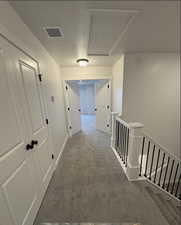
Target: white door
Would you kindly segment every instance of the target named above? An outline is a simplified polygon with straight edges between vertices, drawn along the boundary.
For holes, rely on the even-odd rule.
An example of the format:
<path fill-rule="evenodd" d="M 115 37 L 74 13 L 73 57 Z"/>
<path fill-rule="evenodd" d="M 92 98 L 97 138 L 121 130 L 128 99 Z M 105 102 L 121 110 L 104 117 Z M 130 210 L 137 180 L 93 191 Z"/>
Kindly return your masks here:
<path fill-rule="evenodd" d="M 80 100 L 79 83 L 76 81 L 66 81 L 65 84 L 65 90 L 66 104 L 68 120 L 68 128 L 70 135 L 73 135 L 81 130 L 80 110 Z"/>
<path fill-rule="evenodd" d="M 44 121 L 44 109 L 40 89 L 40 85 L 37 78 L 38 78 L 37 64 L 3 39 L 0 37 L 0 225 L 32 225 L 38 209 L 39 208 L 41 196 L 44 192 L 48 182 L 49 182 L 51 170 L 51 156 L 48 147 L 48 131 L 47 126 Z M 31 141 L 35 141 L 33 146 Z"/>
<path fill-rule="evenodd" d="M 27 61 L 24 56 L 24 62 L 20 57 L 19 61 L 20 71 L 22 77 L 23 85 L 23 93 L 26 99 L 25 104 L 26 109 L 28 109 L 28 116 L 30 127 L 30 135 L 29 142 L 32 143 L 34 142 L 34 157 L 38 166 L 40 169 L 40 173 L 41 183 L 45 189 L 49 181 L 49 174 L 52 168 L 52 156 L 50 150 L 49 142 L 48 129 L 46 122 L 46 119 L 44 111 L 44 105 L 41 90 L 41 84 L 38 75 L 38 70 L 37 65 L 33 62 Z"/>
<path fill-rule="evenodd" d="M 100 130 L 107 133 L 110 133 L 110 128 L 111 124 L 110 124 L 111 102 L 111 88 L 110 81 L 108 80 L 98 80 L 95 85 L 95 89 L 96 95 L 95 93 L 96 99 L 96 106 L 95 110 L 96 114 L 96 129 Z"/>

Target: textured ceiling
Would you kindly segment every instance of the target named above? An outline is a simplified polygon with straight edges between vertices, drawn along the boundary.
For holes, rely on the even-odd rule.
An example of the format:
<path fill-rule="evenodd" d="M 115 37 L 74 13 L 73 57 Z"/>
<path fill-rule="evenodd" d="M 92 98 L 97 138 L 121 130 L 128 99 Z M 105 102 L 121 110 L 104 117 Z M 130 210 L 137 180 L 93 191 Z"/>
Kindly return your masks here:
<path fill-rule="evenodd" d="M 75 66 L 77 58 L 84 57 L 88 57 L 92 66 L 111 66 L 119 57 L 122 53 L 137 52 L 170 52 L 179 51 L 180 47 L 180 13 L 179 2 L 173 1 L 12 1 L 11 4 L 20 16 L 24 22 L 59 64 L 63 66 Z M 49 38 L 45 32 L 43 27 L 61 27 L 65 38 Z"/>

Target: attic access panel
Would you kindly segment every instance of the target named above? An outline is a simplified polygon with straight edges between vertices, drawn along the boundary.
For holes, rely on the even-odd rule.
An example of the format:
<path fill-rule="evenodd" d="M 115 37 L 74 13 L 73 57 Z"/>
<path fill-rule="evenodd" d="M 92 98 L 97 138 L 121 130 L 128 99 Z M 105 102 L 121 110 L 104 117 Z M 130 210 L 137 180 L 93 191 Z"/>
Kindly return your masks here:
<path fill-rule="evenodd" d="M 89 36 L 88 51 L 88 55 L 97 56 L 108 56 L 110 55 L 112 50 L 118 43 L 122 38 L 122 37 L 126 32 L 128 28 L 128 27 L 135 17 L 139 11 L 133 10 L 107 10 L 103 9 L 95 10 L 97 9 L 92 9 L 91 11 L 90 9 L 91 18 Z"/>

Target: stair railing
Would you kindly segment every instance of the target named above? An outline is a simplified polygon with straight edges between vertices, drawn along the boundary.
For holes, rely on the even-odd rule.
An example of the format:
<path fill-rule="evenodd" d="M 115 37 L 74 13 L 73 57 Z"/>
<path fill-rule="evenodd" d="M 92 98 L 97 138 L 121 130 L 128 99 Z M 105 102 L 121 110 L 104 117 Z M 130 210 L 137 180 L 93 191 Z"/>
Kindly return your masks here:
<path fill-rule="evenodd" d="M 116 156 L 120 162 L 129 180 L 147 179 L 155 185 L 178 199 L 181 199 L 181 160 L 177 158 L 160 145 L 154 140 L 143 132 L 143 125 L 139 123 L 128 123 L 123 120 L 116 112 L 112 112 L 112 129 L 111 146 Z"/>
<path fill-rule="evenodd" d="M 112 112 L 112 129 L 111 146 L 119 161 L 121 162 L 127 176 L 129 180 L 134 180 L 138 178 L 139 178 L 139 167 L 140 169 L 139 160 L 140 149 L 142 142 L 142 137 L 143 139 L 142 131 L 143 125 L 139 123 L 128 123 L 123 120 L 116 112 Z"/>
<path fill-rule="evenodd" d="M 165 148 L 160 145 L 154 140 L 152 138 L 145 134 L 143 134 L 142 145 L 142 147 L 140 159 L 140 169 L 139 176 L 143 176 L 145 177 L 156 185 L 157 185 L 165 191 L 169 193 L 177 198 L 181 199 L 181 194 L 180 190 L 181 186 L 181 160 L 177 158 L 166 150 Z"/>

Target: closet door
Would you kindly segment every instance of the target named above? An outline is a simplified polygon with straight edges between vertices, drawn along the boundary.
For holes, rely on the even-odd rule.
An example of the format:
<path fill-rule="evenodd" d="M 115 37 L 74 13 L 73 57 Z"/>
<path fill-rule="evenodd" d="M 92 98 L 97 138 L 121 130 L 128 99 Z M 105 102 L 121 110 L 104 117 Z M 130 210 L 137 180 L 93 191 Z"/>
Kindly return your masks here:
<path fill-rule="evenodd" d="M 30 125 L 30 136 L 29 140 L 34 146 L 34 154 L 35 160 L 37 164 L 40 169 L 40 175 L 41 183 L 45 190 L 49 181 L 52 168 L 52 156 L 50 150 L 49 141 L 48 128 L 46 123 L 46 119 L 44 109 L 44 105 L 41 90 L 41 84 L 39 80 L 37 64 L 25 57 L 19 56 L 19 68 L 22 79 L 23 85 L 23 94 L 25 97 L 25 106 L 28 111 L 27 113 L 28 117 L 28 121 Z"/>
<path fill-rule="evenodd" d="M 15 224 L 16 225 L 26 225 L 31 224 L 35 216 L 35 210 L 38 204 L 38 191 L 37 180 L 39 180 L 35 163 L 33 159 L 33 151 L 26 150 L 26 147 L 29 141 L 29 130 L 26 125 L 26 121 L 22 103 L 20 100 L 20 96 L 21 96 L 19 79 L 16 77 L 15 68 L 12 63 L 13 53 L 11 48 L 9 48 L 9 44 L 2 39 L 0 39 L 0 210 L 0 224 L 5 225 Z M 4 210 L 7 213 L 3 213 Z"/>
<path fill-rule="evenodd" d="M 68 121 L 69 126 L 68 128 L 70 135 L 74 135 L 75 134 L 81 130 L 80 110 L 80 96 L 79 83 L 76 81 L 66 81 L 65 83 L 65 87 L 66 105 L 67 109 Z"/>
<path fill-rule="evenodd" d="M 111 88 L 110 81 L 108 80 L 101 80 L 97 81 L 95 86 L 96 98 L 96 129 L 108 133 L 110 133 L 110 123 L 111 103 Z"/>
<path fill-rule="evenodd" d="M 13 225 L 32 225 L 41 202 L 42 197 L 49 182 L 53 170 L 49 143 L 47 123 L 45 123 L 44 106 L 41 93 L 40 83 L 38 79 L 38 72 L 36 63 L 0 37 L 0 209 L 1 209 L 7 212 L 5 214 L 0 210 L 0 225 Z"/>

